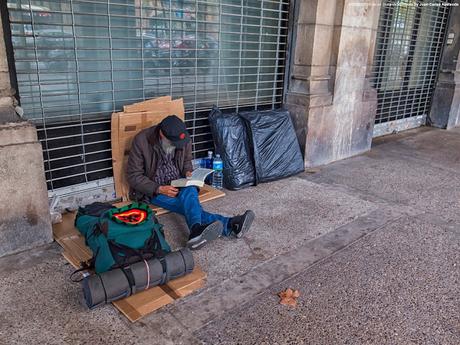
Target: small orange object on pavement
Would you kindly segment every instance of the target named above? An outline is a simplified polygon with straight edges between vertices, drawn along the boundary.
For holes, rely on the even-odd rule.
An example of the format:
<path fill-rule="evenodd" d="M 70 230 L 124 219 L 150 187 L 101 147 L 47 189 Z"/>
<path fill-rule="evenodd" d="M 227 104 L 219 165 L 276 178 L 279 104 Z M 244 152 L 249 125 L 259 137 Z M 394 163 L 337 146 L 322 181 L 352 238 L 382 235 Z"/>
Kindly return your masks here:
<path fill-rule="evenodd" d="M 280 296 L 280 301 L 279 303 L 283 305 L 288 305 L 294 307 L 298 306 L 297 305 L 297 301 L 296 300 L 300 295 L 299 291 L 289 288 L 285 290 L 278 293 L 279 298 Z"/>

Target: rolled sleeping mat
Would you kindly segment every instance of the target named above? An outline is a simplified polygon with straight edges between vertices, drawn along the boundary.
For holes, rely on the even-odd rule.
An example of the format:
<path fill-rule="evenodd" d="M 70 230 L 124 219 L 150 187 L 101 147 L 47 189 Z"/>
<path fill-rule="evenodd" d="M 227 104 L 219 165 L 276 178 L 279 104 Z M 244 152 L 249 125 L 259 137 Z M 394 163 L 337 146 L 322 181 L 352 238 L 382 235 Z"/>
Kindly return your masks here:
<path fill-rule="evenodd" d="M 194 267 L 194 260 L 191 252 L 187 247 L 180 250 L 168 253 L 162 259 L 154 258 L 144 261 L 137 262 L 124 269 L 115 269 L 99 274 L 95 274 L 84 277 L 82 282 L 84 296 L 87 306 L 92 309 L 100 305 L 104 304 L 124 298 L 143 290 L 156 286 L 164 284 L 173 279 L 183 276 L 192 272 Z"/>
<path fill-rule="evenodd" d="M 164 257 L 165 275 L 163 284 L 169 281 L 185 275 L 192 272 L 194 268 L 194 263 L 193 256 L 191 252 L 188 248 L 184 248 L 187 250 L 182 249 L 171 253 L 169 253 L 173 255 L 167 255 Z"/>

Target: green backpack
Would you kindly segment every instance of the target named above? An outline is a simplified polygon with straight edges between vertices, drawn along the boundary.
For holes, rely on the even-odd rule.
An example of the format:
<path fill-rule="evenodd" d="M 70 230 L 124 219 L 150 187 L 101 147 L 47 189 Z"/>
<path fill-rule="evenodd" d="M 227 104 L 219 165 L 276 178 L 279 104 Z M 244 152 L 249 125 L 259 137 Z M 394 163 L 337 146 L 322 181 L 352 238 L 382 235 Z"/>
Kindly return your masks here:
<path fill-rule="evenodd" d="M 170 247 L 164 237 L 163 226 L 158 221 L 153 211 L 144 203 L 135 203 L 119 208 L 103 203 L 94 203 L 85 207 L 79 207 L 75 222 L 76 227 L 86 239 L 86 243 L 93 253 L 92 261 L 90 266 L 94 266 L 96 273 L 101 273 L 114 268 L 125 267 L 135 262 L 163 256 L 171 251 Z"/>

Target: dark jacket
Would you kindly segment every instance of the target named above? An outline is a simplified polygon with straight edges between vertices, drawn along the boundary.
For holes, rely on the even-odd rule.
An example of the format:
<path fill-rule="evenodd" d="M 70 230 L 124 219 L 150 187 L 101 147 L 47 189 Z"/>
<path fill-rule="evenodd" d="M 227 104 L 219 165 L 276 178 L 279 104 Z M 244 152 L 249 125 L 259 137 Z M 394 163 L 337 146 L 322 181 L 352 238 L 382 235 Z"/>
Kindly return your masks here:
<path fill-rule="evenodd" d="M 147 201 L 156 195 L 159 185 L 153 181 L 161 155 L 161 146 L 158 126 L 154 126 L 143 130 L 137 134 L 133 140 L 129 156 L 126 173 L 128 182 L 130 187 L 130 200 Z M 176 149 L 174 159 L 182 177 L 185 177 L 185 173 L 192 170 L 192 145 L 190 141 L 183 149 Z"/>

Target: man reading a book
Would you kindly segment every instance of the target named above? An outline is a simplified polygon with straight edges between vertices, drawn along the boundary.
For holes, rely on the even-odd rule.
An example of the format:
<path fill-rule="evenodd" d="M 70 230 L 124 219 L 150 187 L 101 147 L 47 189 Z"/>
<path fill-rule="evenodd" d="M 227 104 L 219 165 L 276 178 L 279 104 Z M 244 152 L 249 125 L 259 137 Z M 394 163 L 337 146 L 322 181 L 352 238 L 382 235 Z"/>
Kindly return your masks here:
<path fill-rule="evenodd" d="M 130 188 L 130 199 L 147 202 L 184 216 L 190 232 L 187 246 L 192 249 L 197 249 L 222 235 L 227 236 L 234 235 L 239 239 L 248 231 L 254 218 L 254 213 L 248 209 L 244 214 L 232 217 L 228 217 L 204 211 L 199 200 L 197 187 L 191 186 L 180 188 L 171 187 L 170 182 L 179 178 L 190 177 L 192 173 L 192 144 L 184 122 L 175 115 L 167 116 L 159 125 L 142 130 L 135 136 L 129 156 L 127 168 L 127 178 Z"/>

